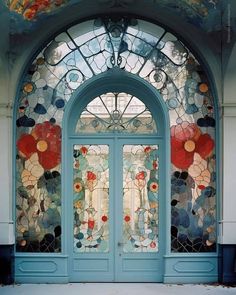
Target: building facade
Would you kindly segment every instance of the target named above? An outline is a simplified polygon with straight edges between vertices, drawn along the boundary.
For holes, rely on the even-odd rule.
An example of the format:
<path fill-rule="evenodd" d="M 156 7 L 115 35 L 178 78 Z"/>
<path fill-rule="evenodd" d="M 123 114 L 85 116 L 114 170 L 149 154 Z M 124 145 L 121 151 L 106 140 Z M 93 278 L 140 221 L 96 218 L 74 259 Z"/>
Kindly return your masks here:
<path fill-rule="evenodd" d="M 236 281 L 235 203 L 233 170 L 236 159 L 234 151 L 236 144 L 234 135 L 235 115 L 235 4 L 231 1 L 182 1 L 103 0 L 99 1 L 30 1 L 7 1 L 1 3 L 1 21 L 4 28 L 1 43 L 1 105 L 1 182 L 0 247 L 1 251 L 0 260 L 7 266 L 2 270 L 1 279 L 3 283 L 17 282 L 21 283 L 46 282 L 50 283 L 83 282 L 135 282 L 196 283 L 218 282 L 231 283 Z"/>

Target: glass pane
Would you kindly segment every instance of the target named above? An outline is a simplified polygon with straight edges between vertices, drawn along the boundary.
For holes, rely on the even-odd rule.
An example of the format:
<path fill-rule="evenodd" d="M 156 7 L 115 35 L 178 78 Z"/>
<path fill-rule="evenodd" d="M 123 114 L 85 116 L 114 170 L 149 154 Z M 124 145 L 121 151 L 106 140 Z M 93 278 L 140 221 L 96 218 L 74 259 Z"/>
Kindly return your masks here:
<path fill-rule="evenodd" d="M 16 250 L 22 252 L 61 252 L 61 159 L 61 129 L 59 125 L 46 122 L 37 124 L 27 132 L 25 127 L 18 135 L 17 146 L 18 149 L 16 167 L 17 168 L 16 179 Z"/>
<path fill-rule="evenodd" d="M 97 133 L 104 132 L 108 133 L 111 132 L 149 134 L 157 133 L 157 127 L 150 111 L 142 101 L 132 95 L 125 93 L 106 93 L 92 100 L 83 111 L 77 123 L 76 129 L 76 133 Z"/>
<path fill-rule="evenodd" d="M 145 146 L 143 145 L 124 145 L 123 148 L 123 224 L 123 239 L 124 243 L 123 252 L 158 252 L 158 207 L 159 203 L 158 199 L 159 183 L 158 171 L 159 164 L 158 145 Z"/>
<path fill-rule="evenodd" d="M 73 195 L 74 219 L 74 252 L 109 252 L 109 185 L 109 172 L 108 163 L 109 147 L 106 145 L 74 145 L 73 154 L 74 152 Z"/>

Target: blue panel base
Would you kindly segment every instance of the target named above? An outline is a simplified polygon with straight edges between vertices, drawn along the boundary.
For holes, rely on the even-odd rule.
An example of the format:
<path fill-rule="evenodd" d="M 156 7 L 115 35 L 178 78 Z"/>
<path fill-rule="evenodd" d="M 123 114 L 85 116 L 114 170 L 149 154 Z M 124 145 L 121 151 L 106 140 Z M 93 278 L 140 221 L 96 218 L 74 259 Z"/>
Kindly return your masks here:
<path fill-rule="evenodd" d="M 8 285 L 14 283 L 14 245 L 0 245 L 0 284 Z"/>
<path fill-rule="evenodd" d="M 25 277 L 21 276 L 23 277 L 17 277 L 16 279 L 16 283 L 21 284 L 48 284 L 46 283 L 55 284 L 65 284 L 69 283 L 69 281 L 68 276 L 64 277 L 60 277 L 46 276 L 39 277 L 35 276 Z"/>
<path fill-rule="evenodd" d="M 236 245 L 220 245 L 219 250 L 220 250 L 219 263 L 219 282 L 225 284 L 235 284 L 236 282 Z"/>
<path fill-rule="evenodd" d="M 59 255 L 34 254 L 30 254 L 26 255 L 16 254 L 15 265 L 15 282 L 18 283 L 69 283 L 68 272 L 68 256 L 57 254 Z"/>
<path fill-rule="evenodd" d="M 164 262 L 165 268 L 163 279 L 164 283 L 180 284 L 181 283 L 211 283 L 218 282 L 218 255 L 205 255 L 189 254 L 187 255 L 170 255 L 164 257 Z M 67 283 L 70 281 L 78 281 L 78 278 L 69 278 L 68 273 L 68 257 L 64 255 L 35 255 L 37 254 L 21 255 L 17 254 L 15 261 L 15 283 Z M 90 281 L 99 281 L 96 276 Z M 223 278 L 227 278 L 226 274 Z M 133 280 L 131 277 L 129 281 Z"/>
<path fill-rule="evenodd" d="M 188 255 L 170 255 L 164 257 L 165 263 L 165 271 L 163 283 L 171 283 L 175 284 L 184 283 L 192 283 L 190 284 L 199 283 L 209 283 L 218 282 L 218 255 L 197 255 L 188 253 Z"/>

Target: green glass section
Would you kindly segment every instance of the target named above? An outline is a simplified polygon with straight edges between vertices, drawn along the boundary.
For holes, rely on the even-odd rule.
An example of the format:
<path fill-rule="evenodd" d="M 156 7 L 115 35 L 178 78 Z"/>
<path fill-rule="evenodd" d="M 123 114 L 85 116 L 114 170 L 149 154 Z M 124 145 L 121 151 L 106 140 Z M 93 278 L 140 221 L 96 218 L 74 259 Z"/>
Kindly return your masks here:
<path fill-rule="evenodd" d="M 106 145 L 74 145 L 74 161 L 73 196 L 74 218 L 74 252 L 109 252 L 109 172 L 108 163 L 109 147 Z"/>
<path fill-rule="evenodd" d="M 123 239 L 124 243 L 123 252 L 158 252 L 158 231 L 159 215 L 158 211 L 159 205 L 159 168 L 158 145 L 152 145 L 148 146 L 140 145 L 124 145 L 123 148 Z"/>

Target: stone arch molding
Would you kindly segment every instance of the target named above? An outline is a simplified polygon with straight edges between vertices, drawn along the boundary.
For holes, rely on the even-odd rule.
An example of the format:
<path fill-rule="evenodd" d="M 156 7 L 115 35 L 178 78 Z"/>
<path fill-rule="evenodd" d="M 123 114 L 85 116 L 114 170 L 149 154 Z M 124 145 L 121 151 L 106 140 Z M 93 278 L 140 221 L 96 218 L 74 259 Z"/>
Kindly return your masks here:
<path fill-rule="evenodd" d="M 161 27 L 139 19 L 119 17 L 104 17 L 83 22 L 73 26 L 58 35 L 45 46 L 29 66 L 22 80 L 16 113 L 16 251 L 21 252 L 61 252 L 61 172 L 61 131 L 64 112 L 72 96 L 83 83 L 99 75 L 115 68 L 136 75 L 154 87 L 161 95 L 170 119 L 171 167 L 170 171 L 171 211 L 172 218 L 171 229 L 171 248 L 173 252 L 216 252 L 216 214 L 215 133 L 215 115 L 214 104 L 209 82 L 202 67 L 194 56 L 178 38 Z"/>

